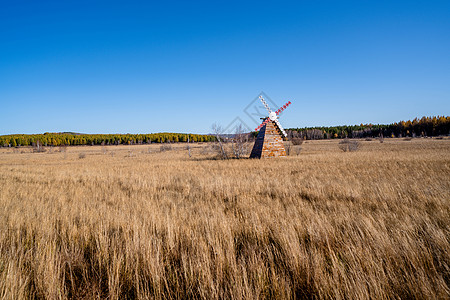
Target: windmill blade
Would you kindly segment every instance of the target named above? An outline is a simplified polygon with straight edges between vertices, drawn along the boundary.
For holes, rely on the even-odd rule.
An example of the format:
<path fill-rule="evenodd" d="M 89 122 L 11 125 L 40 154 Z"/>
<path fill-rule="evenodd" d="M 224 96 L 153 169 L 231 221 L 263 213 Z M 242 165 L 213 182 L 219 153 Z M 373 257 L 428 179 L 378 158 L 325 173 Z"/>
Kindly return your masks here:
<path fill-rule="evenodd" d="M 282 133 L 284 137 L 287 137 L 287 134 L 281 125 L 278 119 L 275 119 L 274 122 L 275 122 Z"/>
<path fill-rule="evenodd" d="M 259 96 L 260 99 L 263 104 L 268 111 L 270 114 L 271 112 L 271 111 L 268 105 L 262 96 Z"/>
<path fill-rule="evenodd" d="M 254 130 L 257 131 L 269 122 L 270 120 L 268 117 L 265 121 L 264 119 L 264 122 L 263 122 Z"/>
<path fill-rule="evenodd" d="M 288 102 L 277 110 L 276 113 L 278 115 L 290 105 L 291 103 L 289 100 Z"/>
<path fill-rule="evenodd" d="M 264 119 L 264 122 L 263 122 L 254 130 L 257 131 L 269 122 L 270 120 L 268 117 L 265 121 Z"/>

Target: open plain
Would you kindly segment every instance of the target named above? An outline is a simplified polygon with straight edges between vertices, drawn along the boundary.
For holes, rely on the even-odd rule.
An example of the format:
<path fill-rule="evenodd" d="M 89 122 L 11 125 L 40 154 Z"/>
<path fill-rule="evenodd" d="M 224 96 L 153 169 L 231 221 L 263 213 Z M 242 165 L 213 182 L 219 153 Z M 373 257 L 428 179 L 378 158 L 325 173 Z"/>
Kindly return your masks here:
<path fill-rule="evenodd" d="M 274 160 L 215 160 L 208 144 L 194 144 L 190 158 L 185 144 L 174 144 L 171 150 L 161 151 L 160 145 L 120 146 L 91 146 L 48 149 L 43 153 L 32 153 L 30 148 L 0 148 L 0 299 L 45 298 L 49 299 L 74 298 L 150 298 L 163 299 L 186 298 L 221 299 L 291 298 L 376 299 L 397 298 L 450 298 L 450 138 L 438 139 L 393 139 L 362 141 L 358 152 L 344 152 L 339 149 L 337 140 L 303 142 L 299 155 Z"/>

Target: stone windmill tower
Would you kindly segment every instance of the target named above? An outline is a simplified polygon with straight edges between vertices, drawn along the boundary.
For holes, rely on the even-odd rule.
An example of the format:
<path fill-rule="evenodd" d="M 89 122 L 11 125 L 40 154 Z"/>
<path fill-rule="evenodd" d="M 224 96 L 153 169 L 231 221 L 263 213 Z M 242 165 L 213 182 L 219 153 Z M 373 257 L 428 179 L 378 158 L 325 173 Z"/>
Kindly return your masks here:
<path fill-rule="evenodd" d="M 292 103 L 290 101 L 273 113 L 262 96 L 258 97 L 269 112 L 269 116 L 265 118 L 261 125 L 260 125 L 254 130 L 256 131 L 260 130 L 257 136 L 254 146 L 250 155 L 250 158 L 259 158 L 282 157 L 286 157 L 286 152 L 283 143 L 283 137 L 287 139 L 287 134 L 281 125 L 278 119 L 278 115 Z"/>

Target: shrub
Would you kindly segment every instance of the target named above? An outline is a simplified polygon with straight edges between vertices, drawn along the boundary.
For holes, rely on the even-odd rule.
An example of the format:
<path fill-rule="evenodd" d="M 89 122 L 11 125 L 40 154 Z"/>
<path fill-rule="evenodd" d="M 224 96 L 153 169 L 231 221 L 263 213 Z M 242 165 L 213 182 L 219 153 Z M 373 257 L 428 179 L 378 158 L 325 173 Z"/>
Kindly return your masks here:
<path fill-rule="evenodd" d="M 42 153 L 40 152 L 45 152 L 46 150 L 42 145 L 42 143 L 38 140 L 37 142 L 33 142 L 32 144 L 33 150 L 33 152 Z"/>
<path fill-rule="evenodd" d="M 293 145 L 301 145 L 303 142 L 304 141 L 303 138 L 292 138 L 291 140 Z"/>
<path fill-rule="evenodd" d="M 285 143 L 284 141 L 284 146 L 286 153 L 287 156 L 291 155 L 291 150 L 293 146 L 292 142 L 290 141 L 286 141 Z"/>
<path fill-rule="evenodd" d="M 161 145 L 160 148 L 160 152 L 169 151 L 173 150 L 172 145 L 170 144 L 163 144 L 165 145 Z"/>
<path fill-rule="evenodd" d="M 353 152 L 358 150 L 360 146 L 360 145 L 359 141 L 353 140 L 345 139 L 340 142 L 339 143 L 339 147 L 342 151 L 347 152 Z"/>

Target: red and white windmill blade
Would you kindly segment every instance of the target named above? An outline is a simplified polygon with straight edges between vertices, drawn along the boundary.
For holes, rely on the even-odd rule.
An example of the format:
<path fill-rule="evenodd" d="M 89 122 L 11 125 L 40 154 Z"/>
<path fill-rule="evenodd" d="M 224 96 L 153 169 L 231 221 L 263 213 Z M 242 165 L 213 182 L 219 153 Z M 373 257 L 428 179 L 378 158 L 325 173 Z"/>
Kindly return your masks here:
<path fill-rule="evenodd" d="M 264 120 L 255 130 L 256 131 L 257 131 L 264 126 L 270 121 L 274 121 L 282 133 L 284 137 L 288 137 L 285 131 L 281 125 L 278 119 L 278 115 L 288 107 L 291 103 L 289 100 L 285 105 L 284 105 L 274 112 L 272 111 L 262 96 L 259 97 L 259 98 L 269 113 L 269 117 Z"/>

